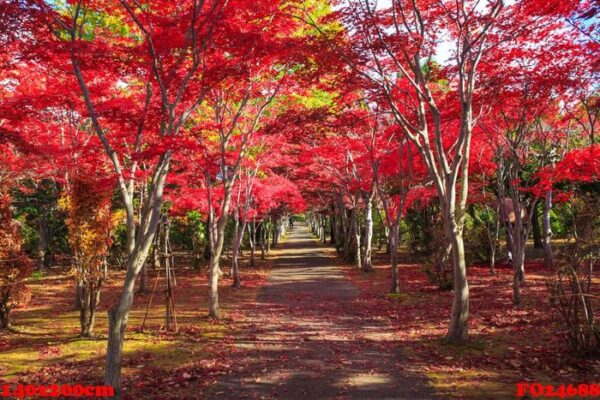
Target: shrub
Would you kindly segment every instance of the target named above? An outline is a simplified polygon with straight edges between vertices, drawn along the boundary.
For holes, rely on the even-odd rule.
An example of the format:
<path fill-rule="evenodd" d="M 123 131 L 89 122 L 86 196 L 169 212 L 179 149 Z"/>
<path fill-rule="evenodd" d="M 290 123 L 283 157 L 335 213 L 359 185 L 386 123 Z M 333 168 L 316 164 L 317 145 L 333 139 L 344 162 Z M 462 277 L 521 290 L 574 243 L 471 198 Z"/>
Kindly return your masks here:
<path fill-rule="evenodd" d="M 25 305 L 30 301 L 31 293 L 24 283 L 24 279 L 28 277 L 32 272 L 33 264 L 29 258 L 25 255 L 21 248 L 22 242 L 19 226 L 13 218 L 11 198 L 9 192 L 8 182 L 5 179 L 0 186 L 0 328 L 4 329 L 10 327 L 10 314 L 12 309 L 21 305 Z"/>
<path fill-rule="evenodd" d="M 550 302 L 557 313 L 565 329 L 564 331 L 568 344 L 575 353 L 582 356 L 593 354 L 600 354 L 600 327 L 595 311 L 599 303 L 597 295 L 598 291 L 594 284 L 593 269 L 600 259 L 600 217 L 598 213 L 600 205 L 600 197 L 594 196 L 585 196 L 573 202 L 574 218 L 573 228 L 575 235 L 575 245 L 569 252 L 569 257 L 560 260 L 554 275 L 550 280 L 548 284 L 551 296 Z"/>

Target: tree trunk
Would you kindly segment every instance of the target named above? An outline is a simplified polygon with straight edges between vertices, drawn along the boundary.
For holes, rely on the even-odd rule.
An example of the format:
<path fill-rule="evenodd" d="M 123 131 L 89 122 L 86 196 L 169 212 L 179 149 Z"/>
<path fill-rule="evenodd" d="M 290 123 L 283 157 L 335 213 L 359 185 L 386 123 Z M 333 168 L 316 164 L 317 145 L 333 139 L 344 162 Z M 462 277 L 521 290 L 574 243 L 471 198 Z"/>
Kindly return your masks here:
<path fill-rule="evenodd" d="M 218 281 L 219 279 L 219 263 L 220 251 L 219 254 L 212 254 L 210 262 L 210 270 L 209 293 L 209 317 L 216 318 L 220 318 L 221 316 L 219 305 Z"/>
<path fill-rule="evenodd" d="M 446 341 L 452 343 L 465 343 L 468 339 L 469 298 L 469 290 L 467 281 L 464 248 L 464 242 L 462 232 L 459 232 L 454 222 L 452 222 L 451 234 L 454 275 L 454 294 L 451 317 L 448 332 L 445 338 Z"/>
<path fill-rule="evenodd" d="M 367 272 L 371 272 L 373 271 L 371 255 L 372 255 L 372 249 L 373 227 L 373 212 L 372 214 L 373 206 L 372 195 L 369 195 L 366 200 L 365 222 L 366 226 L 364 238 L 364 257 L 362 265 L 363 271 Z"/>
<path fill-rule="evenodd" d="M 540 230 L 539 217 L 538 208 L 537 206 L 533 208 L 533 215 L 531 216 L 533 240 L 534 242 L 534 248 L 537 249 L 541 249 L 543 246 L 542 239 L 542 235 Z"/>
<path fill-rule="evenodd" d="M 208 296 L 209 304 L 209 317 L 216 318 L 220 318 L 221 316 L 219 306 L 218 285 L 219 279 L 222 273 L 220 269 L 220 258 L 223 252 L 224 236 L 227 214 L 223 214 L 216 220 L 212 218 L 214 225 L 211 229 L 211 233 L 214 237 L 211 241 L 211 254 L 209 274 L 209 292 Z"/>
<path fill-rule="evenodd" d="M 256 268 L 255 259 L 256 235 L 256 227 L 254 221 L 250 224 L 248 232 L 249 241 L 250 249 L 250 264 L 251 268 Z"/>
<path fill-rule="evenodd" d="M 96 309 L 100 301 L 100 294 L 101 280 L 98 282 L 92 283 L 85 286 L 83 292 L 82 304 L 83 306 L 80 311 L 80 337 L 89 338 L 92 336 L 95 324 Z"/>
<path fill-rule="evenodd" d="M 344 243 L 343 244 L 343 259 L 350 261 L 351 259 L 351 245 L 353 225 L 351 221 L 352 220 L 351 216 L 349 219 L 348 214 L 353 212 L 344 208 L 342 210 L 343 219 L 342 220 L 342 234 Z"/>
<path fill-rule="evenodd" d="M 119 302 L 108 311 L 109 327 L 104 384 L 114 387 L 115 399 L 121 399 L 121 379 L 122 351 L 124 336 L 127 325 L 129 313 L 133 302 L 136 278 L 149 253 L 160 219 L 163 191 L 170 163 L 170 152 L 166 152 L 160 159 L 156 167 L 152 180 L 152 189 L 147 197 L 145 211 L 140 218 L 140 231 L 136 237 L 135 232 L 135 225 L 128 218 L 128 238 L 134 238 L 135 242 L 129 249 L 126 274 Z"/>
<path fill-rule="evenodd" d="M 392 272 L 390 293 L 400 293 L 399 277 L 398 268 L 398 238 L 399 234 L 398 229 L 398 225 L 395 221 L 394 224 L 390 227 L 389 238 L 390 249 L 391 267 Z"/>
<path fill-rule="evenodd" d="M 0 328 L 4 330 L 9 329 L 10 327 L 10 309 L 3 306 L 4 307 L 0 307 Z"/>
<path fill-rule="evenodd" d="M 81 280 L 77 280 L 75 287 L 76 294 L 75 299 L 75 306 L 76 310 L 81 310 L 82 306 L 81 300 L 83 297 L 83 283 Z"/>
<path fill-rule="evenodd" d="M 524 269 L 525 249 L 523 245 L 522 248 L 518 249 L 514 255 L 513 288 L 513 303 L 515 307 L 520 307 L 521 303 L 521 283 L 523 280 Z"/>
<path fill-rule="evenodd" d="M 241 288 L 241 281 L 239 271 L 239 254 L 242 241 L 245 230 L 246 224 L 244 221 L 240 229 L 236 227 L 236 231 L 234 235 L 233 251 L 232 262 L 232 266 L 233 288 Z M 236 224 L 240 224 L 237 221 Z"/>
<path fill-rule="evenodd" d="M 41 216 L 38 220 L 38 229 L 39 239 L 37 247 L 37 253 L 36 257 L 37 261 L 37 268 L 41 270 L 46 267 L 46 251 L 48 239 L 48 227 L 47 221 L 45 217 Z"/>
<path fill-rule="evenodd" d="M 552 236 L 552 232 L 550 216 L 550 212 L 552 208 L 552 198 L 553 194 L 552 189 L 546 192 L 544 207 L 543 212 L 543 239 L 544 261 L 544 265 L 548 267 L 554 267 L 554 259 L 552 246 L 551 241 Z"/>
<path fill-rule="evenodd" d="M 205 225 L 205 241 L 206 243 L 203 256 L 205 260 L 209 260 L 211 256 L 210 235 L 210 228 L 211 224 L 210 220 L 210 216 L 209 216 Z"/>
<path fill-rule="evenodd" d="M 361 233 L 360 231 L 358 209 L 354 207 L 351 213 L 351 217 L 352 229 L 354 237 L 354 241 L 356 242 L 355 257 L 354 255 L 355 260 L 356 268 L 361 270 L 362 266 L 361 241 Z"/>
<path fill-rule="evenodd" d="M 121 399 L 121 377 L 122 355 L 124 336 L 127 326 L 129 314 L 133 301 L 136 276 L 141 267 L 140 263 L 146 258 L 148 249 L 142 249 L 129 257 L 127 272 L 119 303 L 111 308 L 108 312 L 109 328 L 106 360 L 105 377 L 104 382 L 115 389 L 115 399 Z M 158 225 L 158 217 L 155 224 Z"/>
<path fill-rule="evenodd" d="M 277 244 L 278 235 L 277 234 L 277 222 L 275 221 L 273 221 L 271 225 L 271 246 L 275 247 Z"/>
<path fill-rule="evenodd" d="M 490 241 L 490 271 L 492 275 L 496 274 L 495 268 L 496 256 L 498 249 L 498 245 L 500 230 L 500 217 L 499 210 L 497 210 L 495 216 L 493 227 L 493 232 L 489 233 Z"/>
<path fill-rule="evenodd" d="M 265 230 L 263 226 L 264 222 L 261 222 L 258 227 L 257 230 L 257 238 L 260 240 L 259 243 L 261 250 L 261 261 L 264 261 L 266 258 L 266 251 L 265 234 Z"/>
<path fill-rule="evenodd" d="M 147 272 L 147 266 L 145 262 L 141 269 L 140 278 L 139 293 L 144 294 L 148 293 L 147 284 L 148 275 Z"/>
<path fill-rule="evenodd" d="M 330 217 L 329 222 L 330 220 L 330 244 L 335 245 L 336 241 L 335 226 L 336 225 L 335 220 L 335 208 L 332 204 Z"/>

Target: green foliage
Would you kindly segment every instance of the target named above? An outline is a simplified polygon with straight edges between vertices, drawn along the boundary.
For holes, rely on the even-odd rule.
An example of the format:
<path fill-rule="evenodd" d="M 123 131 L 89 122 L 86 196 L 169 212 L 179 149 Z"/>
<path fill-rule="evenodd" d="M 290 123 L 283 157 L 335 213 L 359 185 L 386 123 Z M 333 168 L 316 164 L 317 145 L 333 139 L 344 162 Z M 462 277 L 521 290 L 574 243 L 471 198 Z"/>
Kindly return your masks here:
<path fill-rule="evenodd" d="M 200 266 L 203 260 L 204 252 L 209 240 L 206 236 L 206 223 L 203 222 L 203 216 L 197 211 L 190 211 L 185 216 L 173 218 L 170 228 L 169 236 L 172 245 L 177 248 L 191 252 L 193 258 L 192 265 L 195 269 Z"/>
<path fill-rule="evenodd" d="M 130 30 L 129 26 L 125 23 L 119 15 L 111 14 L 87 9 L 84 4 L 79 11 L 79 21 L 82 22 L 81 27 L 81 39 L 88 41 L 93 41 L 99 36 L 106 36 L 107 33 L 113 36 L 127 37 L 125 36 L 135 37 Z M 76 6 L 69 3 L 64 0 L 59 0 L 51 2 L 53 6 L 60 14 L 69 15 L 74 15 Z M 59 33 L 60 38 L 64 40 L 69 40 L 71 39 L 67 31 L 61 30 Z"/>
<path fill-rule="evenodd" d="M 403 221 L 404 226 L 402 231 L 405 232 L 405 240 L 413 257 L 418 258 L 426 256 L 431 256 L 433 253 L 433 224 L 432 224 L 436 210 L 432 206 L 421 209 L 416 207 L 408 211 Z"/>
<path fill-rule="evenodd" d="M 65 213 L 58 208 L 59 188 L 55 180 L 45 179 L 40 181 L 27 180 L 22 182 L 19 190 L 13 190 L 14 204 L 14 217 L 19 221 L 21 228 L 21 235 L 23 242 L 22 248 L 31 258 L 39 257 L 38 251 L 42 233 L 45 237 L 45 245 L 42 250 L 44 254 L 43 261 L 46 267 L 50 266 L 55 254 L 70 254 L 67 236 L 67 228 L 64 221 L 66 217 Z"/>
<path fill-rule="evenodd" d="M 202 221 L 201 214 L 197 211 L 191 211 L 182 217 L 174 218 L 171 225 L 170 238 L 172 245 L 178 248 L 193 251 L 195 241 L 202 243 L 204 243 L 209 239 L 205 237 L 205 225 Z"/>
<path fill-rule="evenodd" d="M 316 109 L 326 107 L 330 107 L 334 105 L 334 102 L 337 95 L 334 93 L 329 92 L 316 88 L 314 88 L 309 94 L 305 95 L 301 95 L 296 93 L 292 95 L 294 99 L 305 107 L 309 109 Z"/>
<path fill-rule="evenodd" d="M 324 20 L 333 12 L 330 2 L 321 0 L 304 0 L 302 3 L 302 9 L 296 9 L 296 13 L 307 22 L 307 24 L 303 24 L 294 35 L 299 37 L 312 36 L 319 36 L 324 35 L 330 38 L 343 30 L 343 26 L 339 21 L 333 20 Z"/>
<path fill-rule="evenodd" d="M 34 281 L 38 281 L 43 279 L 45 275 L 43 270 L 35 270 L 31 275 L 30 279 Z"/>
<path fill-rule="evenodd" d="M 489 233 L 493 229 L 496 222 L 496 216 L 494 211 L 488 208 L 471 205 L 469 211 L 466 217 L 464 235 L 465 253 L 467 266 L 479 263 L 489 262 L 491 258 L 490 238 Z"/>

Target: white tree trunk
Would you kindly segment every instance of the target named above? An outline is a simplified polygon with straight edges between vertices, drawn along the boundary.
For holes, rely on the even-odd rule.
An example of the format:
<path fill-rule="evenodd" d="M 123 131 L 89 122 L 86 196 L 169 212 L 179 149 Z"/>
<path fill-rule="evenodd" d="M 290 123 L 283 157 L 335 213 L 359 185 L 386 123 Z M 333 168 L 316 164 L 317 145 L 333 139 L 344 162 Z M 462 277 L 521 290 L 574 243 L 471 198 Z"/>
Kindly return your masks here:
<path fill-rule="evenodd" d="M 553 194 L 552 190 L 548 190 L 546 193 L 543 214 L 543 235 L 542 239 L 544 255 L 544 265 L 548 267 L 554 267 L 554 259 L 552 246 L 551 241 L 552 235 L 553 235 L 551 227 L 550 212 L 552 208 L 552 200 Z"/>
<path fill-rule="evenodd" d="M 372 249 L 373 227 L 373 196 L 369 194 L 366 199 L 365 221 L 366 229 L 364 243 L 364 254 L 363 263 L 362 267 L 365 272 L 369 272 L 373 271 L 371 255 L 372 255 Z"/>

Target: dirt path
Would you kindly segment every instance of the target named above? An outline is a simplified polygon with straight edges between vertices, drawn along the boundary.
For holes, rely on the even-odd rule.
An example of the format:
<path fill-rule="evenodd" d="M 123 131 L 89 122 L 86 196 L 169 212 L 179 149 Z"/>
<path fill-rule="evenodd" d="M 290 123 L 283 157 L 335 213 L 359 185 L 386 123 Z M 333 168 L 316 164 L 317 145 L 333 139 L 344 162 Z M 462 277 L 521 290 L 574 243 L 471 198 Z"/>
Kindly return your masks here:
<path fill-rule="evenodd" d="M 310 235 L 305 225 L 295 226 L 291 235 L 280 249 L 275 250 L 276 264 L 256 303 L 242 305 L 247 318 L 242 335 L 235 338 L 236 347 L 232 354 L 233 372 L 218 384 L 210 399 L 425 399 L 435 397 L 423 379 L 410 372 L 402 349 L 394 337 L 394 333 L 388 322 L 376 316 L 365 317 L 359 310 L 361 306 L 357 288 L 345 278 L 340 267 L 336 265 L 333 251 L 320 247 Z"/>

